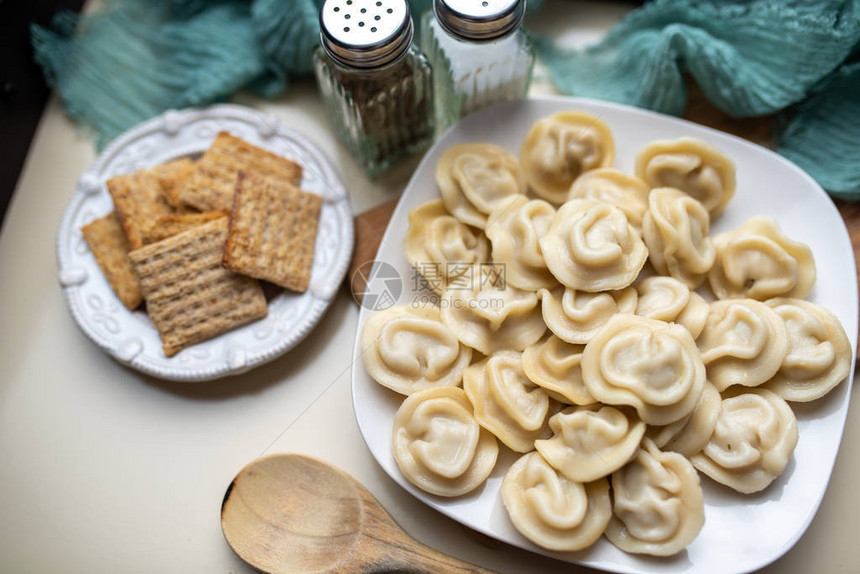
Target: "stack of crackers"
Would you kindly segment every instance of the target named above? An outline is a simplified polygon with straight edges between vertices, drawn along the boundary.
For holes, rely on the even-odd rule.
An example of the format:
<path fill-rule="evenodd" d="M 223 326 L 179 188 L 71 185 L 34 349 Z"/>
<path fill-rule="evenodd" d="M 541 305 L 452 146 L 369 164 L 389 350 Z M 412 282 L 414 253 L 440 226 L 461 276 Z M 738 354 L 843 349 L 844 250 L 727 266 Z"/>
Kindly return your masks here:
<path fill-rule="evenodd" d="M 117 297 L 131 311 L 145 302 L 146 309 L 162 340 L 165 356 L 173 356 L 184 348 L 266 316 L 268 307 L 259 279 L 302 293 L 308 288 L 322 198 L 299 189 L 303 170 L 298 164 L 257 147 L 222 131 L 197 162 L 185 158 L 108 180 L 107 186 L 114 203 L 115 211 L 82 227 L 81 232 Z"/>

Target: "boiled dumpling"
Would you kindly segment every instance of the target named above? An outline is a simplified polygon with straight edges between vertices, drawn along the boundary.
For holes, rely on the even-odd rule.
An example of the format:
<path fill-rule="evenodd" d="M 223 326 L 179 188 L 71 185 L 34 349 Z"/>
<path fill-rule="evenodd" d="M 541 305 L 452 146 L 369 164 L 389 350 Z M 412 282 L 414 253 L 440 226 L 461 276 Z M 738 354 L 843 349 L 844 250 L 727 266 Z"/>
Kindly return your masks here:
<path fill-rule="evenodd" d="M 802 298 L 809 294 L 816 280 L 816 268 L 811 250 L 807 245 L 792 240 L 785 235 L 776 221 L 768 216 L 753 217 L 735 230 L 717 235 L 713 239 L 716 250 L 716 260 L 708 276 L 709 284 L 718 298 L 747 297 L 763 301 L 775 297 Z"/>
<path fill-rule="evenodd" d="M 442 322 L 439 310 L 433 307 L 415 309 L 408 306 L 397 306 L 372 314 L 364 325 L 361 335 L 362 356 L 369 375 L 380 384 L 404 395 L 429 388 L 460 385 L 465 368 L 470 364 L 472 353 L 470 348 L 460 343 L 455 333 Z"/>
<path fill-rule="evenodd" d="M 599 330 L 583 351 L 582 374 L 586 387 L 597 400 L 606 404 L 632 406 L 646 424 L 665 425 L 681 419 L 690 414 L 699 402 L 705 383 L 705 367 L 690 332 L 681 326 L 634 315 L 617 315 Z"/>
<path fill-rule="evenodd" d="M 579 344 L 586 344 L 602 326 L 618 313 L 634 313 L 637 303 L 637 290 L 631 286 L 621 290 L 592 293 L 581 291 L 567 287 L 560 287 L 551 291 L 546 289 L 539 291 L 543 319 L 549 329 L 557 336 L 568 343 Z"/>
<path fill-rule="evenodd" d="M 571 481 L 558 473 L 536 452 L 531 452 L 519 458 L 506 472 L 500 490 L 503 503 L 516 529 L 531 541 L 544 548 L 559 551 L 574 551 L 590 546 L 602 535 L 612 514 L 608 481 L 603 479 L 585 484 Z"/>
<path fill-rule="evenodd" d="M 526 349 L 522 355 L 522 366 L 527 377 L 533 382 L 544 389 L 550 397 L 562 403 L 584 405 L 596 403 L 596 399 L 589 393 L 582 380 L 581 365 L 583 345 L 572 345 L 551 334 L 543 341 Z"/>
<path fill-rule="evenodd" d="M 453 216 L 465 224 L 483 229 L 488 215 L 505 198 L 525 192 L 524 183 L 520 175 L 520 169 L 518 159 L 500 146 L 487 143 L 467 143 L 450 147 L 441 156 L 435 169 L 435 178 L 446 207 Z"/>
<path fill-rule="evenodd" d="M 788 350 L 788 333 L 783 319 L 774 311 L 763 303 L 750 299 L 730 299 L 711 303 L 705 326 L 697 341 L 709 380 L 722 392 L 732 385 L 755 387 L 769 380 L 780 368 Z"/>
<path fill-rule="evenodd" d="M 814 400 L 826 394 L 847 377 L 850 372 L 852 348 L 844 328 L 835 315 L 824 307 L 807 301 L 797 299 L 777 298 L 765 302 L 785 321 L 789 341 L 788 352 L 778 371 L 764 386 L 788 401 L 806 402 Z"/>
<path fill-rule="evenodd" d="M 691 458 L 693 465 L 699 470 L 718 482 L 746 494 L 761 491 L 784 471 L 799 439 L 795 414 L 784 400 L 765 388 L 733 390 L 723 400 L 714 430 L 708 442 L 701 452 Z"/>
<path fill-rule="evenodd" d="M 648 436 L 653 439 L 656 445 L 663 450 L 677 452 L 689 458 L 703 449 L 707 443 L 714 429 L 721 405 L 721 397 L 719 392 L 710 382 L 706 382 L 702 396 L 694 411 L 688 416 L 681 420 L 663 427 L 650 427 L 647 432 Z"/>
<path fill-rule="evenodd" d="M 444 291 L 450 280 L 462 274 L 472 265 L 487 261 L 489 257 L 489 247 L 486 237 L 453 217 L 446 211 L 443 201 L 438 199 L 421 204 L 408 214 L 409 226 L 404 243 L 404 252 L 411 265 L 422 275 L 430 288 L 440 294 Z"/>
<path fill-rule="evenodd" d="M 538 305 L 537 293 L 523 291 L 509 285 L 502 284 L 497 276 L 485 275 L 485 267 L 476 267 L 467 272 L 466 277 L 470 283 L 465 287 L 454 284 L 450 285 L 443 295 L 442 320 L 457 336 L 462 342 L 486 355 L 491 355 L 495 350 L 510 349 L 520 351 L 541 339 L 546 329 Z M 457 281 L 465 278 L 461 276 Z"/>
<path fill-rule="evenodd" d="M 673 277 L 683 282 L 690 288 L 696 288 L 702 283 L 714 264 L 716 252 L 709 236 L 710 220 L 708 212 L 700 202 L 676 189 L 670 188 L 658 188 L 652 190 L 648 200 L 649 208 L 643 219 L 643 237 L 649 252 L 651 263 L 659 273 Z"/>
<path fill-rule="evenodd" d="M 636 176 L 648 183 L 652 188 L 671 187 L 679 189 L 703 204 L 713 218 L 722 212 L 734 194 L 736 186 L 735 166 L 731 159 L 712 146 L 701 140 L 688 137 L 684 137 L 672 140 L 655 140 L 637 154 L 635 171 Z"/>
<path fill-rule="evenodd" d="M 594 403 L 594 405 L 568 407 L 550 418 L 549 425 L 554 435 L 548 439 L 535 441 L 534 447 L 553 467 L 570 480 L 577 482 L 589 482 L 607 476 L 627 463 L 635 453 L 645 432 L 645 425 L 632 410 Z"/>
<path fill-rule="evenodd" d="M 612 489 L 613 516 L 606 530 L 607 538 L 616 546 L 626 552 L 647 554 L 659 556 L 669 556 L 680 552 L 696 538 L 704 523 L 704 510 L 703 493 L 698 475 L 688 460 L 682 455 L 672 452 L 661 452 L 652 441 L 646 438 L 632 461 L 611 477 Z"/>
<path fill-rule="evenodd" d="M 536 199 L 530 200 L 524 195 L 517 195 L 505 200 L 489 216 L 485 231 L 492 246 L 492 258 L 494 263 L 505 266 L 505 274 L 507 283 L 523 290 L 536 291 L 541 288 L 555 286 L 557 282 L 546 266 L 538 240 L 545 234 L 555 213 L 555 208 L 545 201 Z"/>
<path fill-rule="evenodd" d="M 439 496 L 454 497 L 468 493 L 483 484 L 495 466 L 498 454 L 498 445 L 493 435 L 481 427 L 473 417 L 471 405 L 462 389 L 454 387 L 445 387 L 416 392 L 404 401 L 395 414 L 392 441 L 394 458 L 403 475 L 413 484 L 425 491 Z"/>
<path fill-rule="evenodd" d="M 583 199 L 574 199 L 561 206 L 554 216 L 548 231 L 539 241 L 547 266 L 552 274 L 565 286 L 589 292 L 623 289 L 631 284 L 638 275 L 648 256 L 648 251 L 638 233 L 630 224 L 624 214 L 619 208 L 606 204 Z"/>
<path fill-rule="evenodd" d="M 709 305 L 701 295 L 691 290 L 683 283 L 671 277 L 661 276 L 652 276 L 637 284 L 636 288 L 638 296 L 635 314 L 653 319 L 680 324 L 689 330 L 694 339 L 698 337 L 703 329 L 709 312 Z"/>
<path fill-rule="evenodd" d="M 534 449 L 534 440 L 550 435 L 547 420 L 550 409 L 550 401 L 545 391 L 530 381 L 523 372 L 520 353 L 511 351 L 499 351 L 491 356 L 468 367 L 464 375 L 464 389 L 473 406 L 476 420 L 507 446 L 517 452 L 527 452 Z"/>
<path fill-rule="evenodd" d="M 524 176 L 529 187 L 537 196 L 558 205 L 566 201 L 572 184 L 580 175 L 589 170 L 611 166 L 614 160 L 615 150 L 612 134 L 608 126 L 596 116 L 583 112 L 560 112 L 536 122 L 527 135 L 521 149 L 520 160 Z"/>
<path fill-rule="evenodd" d="M 648 199 L 650 187 L 640 179 L 613 168 L 601 168 L 586 172 L 575 180 L 568 195 L 568 199 L 585 199 L 607 203 L 616 206 L 624 212 L 632 226 L 637 230 L 641 230 L 643 217 L 648 209 Z"/>

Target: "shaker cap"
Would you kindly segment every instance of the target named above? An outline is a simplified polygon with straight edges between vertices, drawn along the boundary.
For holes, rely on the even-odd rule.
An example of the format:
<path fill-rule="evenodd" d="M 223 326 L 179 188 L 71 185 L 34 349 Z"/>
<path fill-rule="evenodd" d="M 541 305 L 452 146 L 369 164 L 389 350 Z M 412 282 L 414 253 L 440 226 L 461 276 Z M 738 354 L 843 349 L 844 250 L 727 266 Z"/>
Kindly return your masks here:
<path fill-rule="evenodd" d="M 434 9 L 437 21 L 449 33 L 455 36 L 474 41 L 490 41 L 506 36 L 518 28 L 524 18 L 526 0 L 434 0 Z"/>
<path fill-rule="evenodd" d="M 395 60 L 411 46 L 414 30 L 408 5 L 405 0 L 325 0 L 320 12 L 321 43 L 328 55 L 335 60 L 347 66 L 362 68 L 371 68 L 381 66 Z"/>

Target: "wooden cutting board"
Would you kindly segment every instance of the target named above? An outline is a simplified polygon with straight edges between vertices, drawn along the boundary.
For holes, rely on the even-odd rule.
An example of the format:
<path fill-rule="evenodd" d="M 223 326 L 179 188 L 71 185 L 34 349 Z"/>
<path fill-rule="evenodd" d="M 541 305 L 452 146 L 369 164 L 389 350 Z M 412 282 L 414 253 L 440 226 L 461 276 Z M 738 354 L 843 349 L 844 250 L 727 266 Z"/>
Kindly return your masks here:
<path fill-rule="evenodd" d="M 730 117 L 706 100 L 695 85 L 691 85 L 688 110 L 684 117 L 691 121 L 733 134 L 769 148 L 773 148 L 772 117 L 750 118 L 739 119 Z M 359 214 L 355 219 L 355 227 L 356 235 L 355 248 L 349 274 L 353 293 L 364 293 L 365 278 L 356 272 L 363 264 L 374 260 L 384 233 L 398 200 L 394 199 Z M 860 202 L 851 202 L 835 200 L 835 204 L 844 220 L 850 236 L 855 256 L 855 263 L 860 260 Z M 858 270 L 858 281 L 860 281 L 860 270 Z"/>

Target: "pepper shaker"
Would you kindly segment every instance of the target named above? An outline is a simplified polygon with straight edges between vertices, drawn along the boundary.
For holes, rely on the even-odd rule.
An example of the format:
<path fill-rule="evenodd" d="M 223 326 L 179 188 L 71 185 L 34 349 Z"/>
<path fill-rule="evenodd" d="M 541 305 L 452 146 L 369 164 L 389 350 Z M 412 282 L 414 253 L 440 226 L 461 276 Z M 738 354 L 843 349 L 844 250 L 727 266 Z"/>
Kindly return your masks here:
<path fill-rule="evenodd" d="M 313 53 L 314 70 L 328 116 L 338 136 L 371 177 L 377 175 L 403 157 L 428 148 L 434 136 L 431 69 L 426 59 L 413 43 L 414 28 L 406 0 L 325 0 L 320 12 L 321 46 Z"/>
<path fill-rule="evenodd" d="M 421 44 L 434 72 L 435 119 L 438 129 L 443 129 L 463 116 L 484 106 L 525 96 L 531 80 L 535 57 L 528 37 L 521 27 L 525 11 L 525 0 L 434 0 L 433 10 L 425 12 L 421 24 Z"/>

